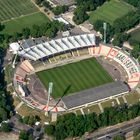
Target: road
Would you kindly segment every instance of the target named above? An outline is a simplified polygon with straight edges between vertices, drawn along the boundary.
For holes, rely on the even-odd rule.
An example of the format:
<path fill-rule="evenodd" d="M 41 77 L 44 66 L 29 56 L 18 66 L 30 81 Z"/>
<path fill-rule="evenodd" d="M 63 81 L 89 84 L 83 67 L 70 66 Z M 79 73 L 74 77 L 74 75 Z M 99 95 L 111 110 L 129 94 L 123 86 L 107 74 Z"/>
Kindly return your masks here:
<path fill-rule="evenodd" d="M 115 136 L 119 134 L 122 135 L 132 131 L 136 128 L 140 128 L 140 117 L 138 118 L 137 118 L 133 120 L 120 124 L 113 126 L 105 128 L 104 128 L 101 130 L 99 130 L 91 134 L 87 137 L 86 136 L 86 140 L 110 140 Z"/>

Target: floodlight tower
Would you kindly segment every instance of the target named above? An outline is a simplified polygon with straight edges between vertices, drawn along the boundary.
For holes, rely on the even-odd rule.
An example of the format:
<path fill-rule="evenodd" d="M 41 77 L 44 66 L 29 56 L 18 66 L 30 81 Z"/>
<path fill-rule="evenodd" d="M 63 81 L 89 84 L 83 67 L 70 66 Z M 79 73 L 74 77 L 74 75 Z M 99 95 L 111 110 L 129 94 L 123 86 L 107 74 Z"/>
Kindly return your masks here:
<path fill-rule="evenodd" d="M 52 92 L 53 86 L 53 82 L 49 82 L 48 94 L 47 105 L 47 109 L 49 107 L 50 95 Z M 49 110 L 48 109 L 46 113 L 48 114 Z"/>
<path fill-rule="evenodd" d="M 15 55 L 14 61 L 13 59 L 12 67 L 15 68 L 15 65 L 18 53 Z"/>
<path fill-rule="evenodd" d="M 106 35 L 107 23 L 105 22 L 103 23 L 104 35 L 104 42 L 106 45 Z"/>

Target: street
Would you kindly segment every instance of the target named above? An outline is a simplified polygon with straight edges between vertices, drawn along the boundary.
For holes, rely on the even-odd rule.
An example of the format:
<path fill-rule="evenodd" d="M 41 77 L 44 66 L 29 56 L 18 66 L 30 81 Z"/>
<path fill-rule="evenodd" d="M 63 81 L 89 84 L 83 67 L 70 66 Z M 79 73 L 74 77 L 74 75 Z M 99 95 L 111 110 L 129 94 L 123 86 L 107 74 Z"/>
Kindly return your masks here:
<path fill-rule="evenodd" d="M 102 128 L 102 129 L 95 132 L 89 135 L 86 139 L 87 140 L 111 140 L 114 136 L 119 135 L 123 135 L 131 131 L 132 131 L 137 128 L 140 128 L 140 117 L 138 118 L 137 118 L 133 120 L 128 121 L 121 124 L 118 124 L 110 127 L 104 128 Z"/>

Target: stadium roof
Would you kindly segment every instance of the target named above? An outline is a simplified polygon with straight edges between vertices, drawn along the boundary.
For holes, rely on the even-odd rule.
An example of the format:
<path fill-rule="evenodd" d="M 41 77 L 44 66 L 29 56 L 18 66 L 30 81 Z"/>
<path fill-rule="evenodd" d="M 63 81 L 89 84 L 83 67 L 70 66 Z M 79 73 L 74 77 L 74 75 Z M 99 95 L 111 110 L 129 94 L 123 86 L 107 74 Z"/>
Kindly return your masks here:
<path fill-rule="evenodd" d="M 93 34 L 83 34 L 85 35 L 80 35 L 67 37 L 59 39 L 53 40 L 47 42 L 43 42 L 39 41 L 39 43 L 34 44 L 33 41 L 27 41 L 23 44 L 25 45 L 19 44 L 20 48 L 18 52 L 19 55 L 21 56 L 35 61 L 39 59 L 53 55 L 59 53 L 64 52 L 70 50 L 81 48 L 89 46 L 91 46 L 95 45 L 95 35 Z"/>
<path fill-rule="evenodd" d="M 120 81 L 115 82 L 110 83 L 94 88 L 88 89 L 77 93 L 71 94 L 73 95 L 64 96 L 62 99 L 68 109 L 76 108 L 77 107 L 97 101 L 108 97 L 113 96 L 126 92 L 128 92 L 128 86 L 122 82 Z"/>

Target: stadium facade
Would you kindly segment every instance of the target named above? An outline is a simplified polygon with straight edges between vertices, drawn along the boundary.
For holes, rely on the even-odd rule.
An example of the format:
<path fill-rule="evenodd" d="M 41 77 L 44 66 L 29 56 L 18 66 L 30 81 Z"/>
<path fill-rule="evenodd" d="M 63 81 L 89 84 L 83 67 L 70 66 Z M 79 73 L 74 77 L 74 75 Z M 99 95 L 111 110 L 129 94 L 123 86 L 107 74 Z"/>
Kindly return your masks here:
<path fill-rule="evenodd" d="M 112 47 L 101 44 L 98 46 L 96 46 L 96 38 L 94 34 L 83 34 L 85 35 L 80 35 L 67 37 L 59 39 L 48 41 L 40 40 L 36 42 L 35 41 L 28 43 L 30 42 L 25 41 L 13 43 L 10 44 L 10 49 L 14 52 L 12 53 L 16 53 L 27 60 L 24 61 L 17 66 L 15 72 L 13 80 L 14 85 L 15 89 L 23 101 L 27 103 L 29 106 L 42 110 L 46 111 L 50 110 L 55 112 L 64 111 L 68 109 L 72 110 L 71 109 L 86 105 L 105 99 L 109 98 L 111 96 L 115 96 L 119 95 L 124 94 L 136 88 L 139 83 L 140 77 L 139 67 L 138 66 L 135 60 L 129 56 L 130 55 L 120 49 L 121 48 Z M 51 106 L 46 106 L 46 104 L 41 104 L 37 101 L 32 98 L 33 97 L 26 96 L 28 91 L 25 87 L 26 80 L 26 76 L 31 74 L 35 72 L 35 70 L 32 64 L 35 61 L 44 61 L 48 60 L 56 55 L 57 56 L 61 55 L 62 54 L 68 54 L 68 53 L 75 58 L 73 52 L 76 51 L 78 52 L 78 56 L 83 53 L 79 52 L 84 49 L 84 53 L 86 52 L 86 55 L 91 55 L 89 56 L 97 57 L 102 56 L 109 61 L 114 61 L 116 62 L 126 71 L 127 75 L 127 82 L 126 80 L 127 86 L 122 82 L 117 83 L 119 82 L 112 83 L 114 86 L 114 90 L 107 88 L 106 89 L 106 96 L 102 96 L 104 91 L 104 85 L 98 88 L 90 89 L 85 91 L 81 91 L 84 95 L 82 99 L 80 99 L 81 93 L 78 93 L 73 95 L 67 96 L 62 99 L 63 105 Z M 98 90 L 100 97 L 98 96 L 97 100 L 95 102 L 95 96 L 97 96 L 96 92 L 96 90 Z M 88 92 L 88 96 L 85 96 L 84 92 Z M 72 99 L 74 103 L 71 103 L 71 97 Z M 73 99 L 77 99 L 75 98 L 79 99 L 78 101 Z M 105 88 L 106 86 L 111 86 L 109 85 L 105 85 Z M 67 59 L 69 58 L 68 56 Z"/>

